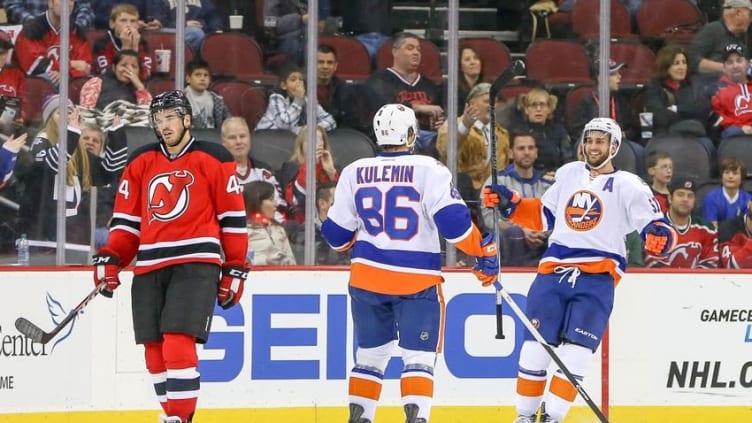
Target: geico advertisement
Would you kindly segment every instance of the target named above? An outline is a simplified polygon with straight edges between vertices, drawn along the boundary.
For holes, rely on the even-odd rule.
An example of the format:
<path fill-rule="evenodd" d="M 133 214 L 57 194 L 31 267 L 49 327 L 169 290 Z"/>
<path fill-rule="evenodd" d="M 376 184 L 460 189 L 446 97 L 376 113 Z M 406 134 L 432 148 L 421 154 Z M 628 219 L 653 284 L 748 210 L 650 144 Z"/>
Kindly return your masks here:
<path fill-rule="evenodd" d="M 646 274 L 630 275 L 618 286 L 615 309 L 611 323 L 610 352 L 611 404 L 651 405 L 748 405 L 752 388 L 752 275 L 739 273 L 719 274 Z"/>

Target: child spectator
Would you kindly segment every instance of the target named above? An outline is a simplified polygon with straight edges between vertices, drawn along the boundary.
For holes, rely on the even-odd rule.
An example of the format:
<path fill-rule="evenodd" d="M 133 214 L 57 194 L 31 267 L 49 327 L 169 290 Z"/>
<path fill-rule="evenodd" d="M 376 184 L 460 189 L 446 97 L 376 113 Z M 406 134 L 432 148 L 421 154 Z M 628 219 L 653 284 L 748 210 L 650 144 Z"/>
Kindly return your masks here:
<path fill-rule="evenodd" d="M 42 77 L 50 81 L 56 88 L 59 84 L 60 78 L 60 66 L 59 62 L 61 37 L 60 31 L 61 25 L 61 0 L 50 0 L 48 10 L 43 14 L 24 21 L 23 29 L 17 38 L 14 50 L 14 55 L 22 70 L 29 75 Z M 89 75 L 92 68 L 92 52 L 81 27 L 73 24 L 70 31 L 70 76 L 74 78 Z M 70 0 L 71 10 L 74 2 Z"/>
<path fill-rule="evenodd" d="M 274 200 L 275 192 L 274 186 L 264 181 L 254 181 L 244 186 L 244 196 L 248 219 L 247 227 L 248 237 L 248 249 L 252 265 L 295 265 L 296 261 L 289 243 L 284 227 L 275 220 L 276 204 Z"/>
<path fill-rule="evenodd" d="M 102 74 L 111 69 L 115 55 L 122 50 L 132 50 L 138 53 L 140 66 L 139 79 L 144 82 L 151 76 L 153 60 L 147 44 L 139 32 L 139 9 L 132 4 L 122 3 L 112 7 L 109 22 L 109 29 L 105 35 L 94 43 L 93 50 L 95 62 L 95 74 Z"/>
<path fill-rule="evenodd" d="M 733 219 L 746 213 L 748 207 L 748 203 L 752 200 L 752 195 L 741 188 L 746 172 L 744 165 L 740 160 L 732 158 L 727 158 L 722 161 L 721 168 L 722 186 L 708 192 L 703 201 L 703 218 L 713 224 L 717 230 L 720 223 L 726 220 Z"/>
<path fill-rule="evenodd" d="M 288 219 L 300 223 L 304 222 L 305 218 L 306 184 L 306 166 L 307 132 L 304 126 L 296 138 L 292 156 L 290 161 L 284 163 L 280 172 L 280 178 L 285 190 L 285 199 L 289 207 Z M 316 166 L 315 172 L 317 185 L 325 183 L 337 182 L 339 174 L 335 166 L 326 132 L 319 127 L 316 131 L 317 135 L 315 152 Z"/>
<path fill-rule="evenodd" d="M 125 100 L 131 103 L 141 105 L 149 105 L 151 101 L 151 95 L 139 78 L 139 58 L 138 53 L 132 50 L 121 50 L 115 56 L 111 69 L 100 76 L 89 79 L 82 87 L 80 95 L 80 105 L 87 108 L 94 108 L 102 110 L 109 104 L 117 100 Z"/>
<path fill-rule="evenodd" d="M 267 110 L 256 126 L 256 130 L 265 129 L 287 129 L 298 135 L 302 126 L 306 125 L 305 105 L 308 100 L 305 96 L 305 82 L 302 70 L 296 66 L 292 65 L 287 67 L 282 71 L 277 89 L 270 95 Z M 326 131 L 330 131 L 336 128 L 336 122 L 332 116 L 317 104 L 317 125 Z"/>
<path fill-rule="evenodd" d="M 673 162 L 671 156 L 666 152 L 659 150 L 654 150 L 648 156 L 646 165 L 647 167 L 647 172 L 651 179 L 651 189 L 660 206 L 661 210 L 664 215 L 668 210 L 668 199 L 669 191 L 668 186 L 671 181 L 673 173 Z"/>
<path fill-rule="evenodd" d="M 191 104 L 193 112 L 192 128 L 208 128 L 212 129 L 219 128 L 223 121 L 232 116 L 222 97 L 208 89 L 211 82 L 210 69 L 208 63 L 201 59 L 194 59 L 186 65 L 185 76 L 187 86 L 184 91 Z"/>

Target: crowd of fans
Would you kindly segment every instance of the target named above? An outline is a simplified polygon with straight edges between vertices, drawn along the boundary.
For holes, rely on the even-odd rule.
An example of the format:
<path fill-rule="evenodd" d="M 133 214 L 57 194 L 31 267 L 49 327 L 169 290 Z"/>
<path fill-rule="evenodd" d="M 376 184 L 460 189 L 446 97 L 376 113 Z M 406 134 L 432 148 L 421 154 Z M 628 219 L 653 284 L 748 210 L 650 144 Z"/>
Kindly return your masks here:
<path fill-rule="evenodd" d="M 718 19 L 704 24 L 689 45 L 665 44 L 657 49 L 653 79 L 644 87 L 624 89 L 620 82 L 625 63 L 608 63 L 609 99 L 587 94 L 567 110 L 567 92 L 529 80 L 517 96 L 493 96 L 481 53 L 466 45 L 458 52 L 458 116 L 446 116 L 446 85 L 420 74 L 422 39 L 408 32 L 391 33 L 389 8 L 374 8 L 369 15 L 350 8 L 368 2 L 320 2 L 320 31 L 342 31 L 365 44 L 375 68 L 376 53 L 383 42 L 391 43 L 392 66 L 374 70 L 368 79 L 351 84 L 335 76 L 341 58 L 333 45 L 321 44 L 317 51 L 317 98 L 307 97 L 303 55 L 307 11 L 283 1 L 265 1 L 263 27 L 256 33 L 279 79 L 269 90 L 267 107 L 256 123 L 233 115 L 221 96 L 213 91 L 211 65 L 197 54 L 205 34 L 228 31 L 227 18 L 208 0 L 189 2 L 186 14 L 186 40 L 196 57 L 185 65 L 185 91 L 192 104 L 194 127 L 218 130 L 222 143 L 235 158 L 238 178 L 244 184 L 252 264 L 288 265 L 302 262 L 305 200 L 315 192 L 316 256 L 320 264 L 346 264 L 348 257 L 330 250 L 319 234 L 343 164 L 336 161 L 327 134 L 338 128 L 352 128 L 372 137 L 371 116 L 384 103 L 402 103 L 414 109 L 419 119 L 417 151 L 447 163 L 449 134 L 447 119 L 457 119 L 457 189 L 475 211 L 474 217 L 486 230 L 494 227 L 493 216 L 479 207 L 479 194 L 491 177 L 491 133 L 495 133 L 500 180 L 526 197 L 540 197 L 553 181 L 557 167 L 577 159 L 582 126 L 598 114 L 600 104 L 607 101 L 609 113 L 624 129 L 624 148 L 635 156 L 634 171 L 648 181 L 656 196 L 656 203 L 680 233 L 678 252 L 665 260 L 643 255 L 638 236 L 626 239 L 632 265 L 683 267 L 752 267 L 752 195 L 744 190 L 747 164 L 737 159 L 717 160 L 718 146 L 728 138 L 752 135 L 752 117 L 748 29 L 752 20 L 752 0 L 725 0 Z M 40 123 L 27 118 L 24 75 L 44 78 L 56 88 L 60 82 L 59 51 L 62 1 L 68 1 L 71 12 L 70 77 L 88 77 L 77 97 L 68 106 L 66 217 L 69 241 L 87 244 L 91 238 L 89 208 L 91 187 L 98 187 L 95 242 L 104 243 L 114 190 L 128 152 L 124 127 L 146 123 L 152 94 L 146 84 L 155 74 L 155 59 L 144 33 L 175 27 L 174 1 L 87 1 L 57 0 L 16 2 L 4 1 L 11 22 L 24 25 L 16 40 L 0 30 L 0 92 L 4 106 L 0 126 L 6 140 L 0 150 L 0 227 L 5 251 L 23 231 L 33 240 L 54 241 L 56 234 L 56 176 L 60 157 L 57 147 L 58 95 L 44 100 Z M 703 144 L 716 180 L 694 180 L 668 152 L 652 149 L 640 125 L 640 114 L 650 114 L 652 137 L 671 133 Z M 501 220 L 503 254 L 506 265 L 534 266 L 545 248 L 548 233 L 527 230 Z M 288 130 L 296 136 L 289 160 L 277 169 L 250 155 L 254 130 Z M 308 141 L 306 103 L 316 101 L 316 186 L 308 189 L 305 182 L 306 148 Z M 331 29 L 331 6 L 338 6 L 344 21 Z M 98 40 L 87 41 L 86 30 L 107 29 Z M 495 102 L 495 127 L 491 127 L 490 102 Z M 599 67 L 593 51 L 593 76 Z M 703 189 L 715 181 L 717 189 Z"/>

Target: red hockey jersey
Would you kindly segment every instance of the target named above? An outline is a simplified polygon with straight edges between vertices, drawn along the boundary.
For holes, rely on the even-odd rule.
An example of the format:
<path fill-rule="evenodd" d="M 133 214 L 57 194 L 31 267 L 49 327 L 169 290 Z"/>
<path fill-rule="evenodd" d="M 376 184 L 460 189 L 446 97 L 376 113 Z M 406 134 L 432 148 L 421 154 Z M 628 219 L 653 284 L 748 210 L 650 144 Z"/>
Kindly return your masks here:
<path fill-rule="evenodd" d="M 60 33 L 50 26 L 45 14 L 32 19 L 29 24 L 25 24 L 24 29 L 17 37 L 14 48 L 14 54 L 18 63 L 23 71 L 30 74 L 38 74 L 34 70 L 43 58 L 51 59 L 49 70 L 59 71 L 60 67 L 59 63 L 61 38 Z M 79 31 L 71 28 L 70 37 L 70 60 L 81 60 L 91 65 L 92 61 L 91 47 L 85 38 L 78 36 Z M 72 78 L 86 76 L 88 72 L 71 68 L 70 73 Z"/>
<path fill-rule="evenodd" d="M 747 215 L 743 215 L 720 223 L 719 229 L 720 257 L 721 266 L 724 268 L 731 268 L 735 269 L 742 268 L 752 268 L 752 238 L 747 228 Z"/>
<path fill-rule="evenodd" d="M 162 143 L 149 144 L 133 153 L 118 186 L 108 242 L 105 248 L 117 254 L 123 263 L 130 263 L 136 255 L 135 274 L 141 274 L 172 265 L 189 262 L 222 263 L 222 253 L 225 262 L 237 265 L 244 263 L 247 251 L 246 216 L 241 185 L 237 183 L 234 158 L 219 144 L 191 139 L 182 152 L 172 159 Z"/>
<path fill-rule="evenodd" d="M 711 100 L 712 109 L 718 115 L 720 127 L 725 128 L 732 126 L 740 126 L 752 124 L 752 99 L 749 92 L 752 91 L 752 80 L 741 84 L 730 81 L 726 76 L 722 76 L 719 82 L 719 88 Z"/>
<path fill-rule="evenodd" d="M 93 74 L 101 74 L 111 68 L 115 56 L 121 49 L 122 43 L 113 33 L 110 29 L 103 37 L 94 42 L 93 51 L 95 65 L 92 71 Z M 139 78 L 142 82 L 146 82 L 151 74 L 153 61 L 151 53 L 145 40 L 141 39 L 138 52 L 140 69 Z"/>
<path fill-rule="evenodd" d="M 645 260 L 646 267 L 696 268 L 717 268 L 719 261 L 718 237 L 716 232 L 711 225 L 697 218 L 690 217 L 690 224 L 688 228 L 684 230 L 679 229 L 674 225 L 678 237 L 676 246 L 667 257 L 654 256 L 646 253 Z"/>
<path fill-rule="evenodd" d="M 25 117 L 25 75 L 18 67 L 6 65 L 0 69 L 0 96 L 12 97 L 16 97 L 20 98 L 22 106 L 22 117 Z"/>

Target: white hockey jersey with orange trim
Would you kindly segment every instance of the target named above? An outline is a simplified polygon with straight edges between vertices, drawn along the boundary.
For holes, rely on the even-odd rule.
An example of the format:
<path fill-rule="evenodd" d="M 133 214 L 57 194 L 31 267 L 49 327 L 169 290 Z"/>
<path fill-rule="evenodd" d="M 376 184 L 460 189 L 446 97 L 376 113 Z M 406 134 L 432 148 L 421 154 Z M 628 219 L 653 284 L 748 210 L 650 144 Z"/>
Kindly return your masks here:
<path fill-rule="evenodd" d="M 334 203 L 328 211 L 328 218 L 322 225 L 322 234 L 333 248 L 343 250 L 353 246 L 350 285 L 375 292 L 399 295 L 415 293 L 442 282 L 440 271 L 442 264 L 440 234 L 469 255 L 480 255 L 480 233 L 471 220 L 469 211 L 455 188 L 451 185 L 451 174 L 443 164 L 431 157 L 401 153 L 382 153 L 377 157 L 361 159 L 347 166 L 342 172 L 335 191 Z"/>
<path fill-rule="evenodd" d="M 617 284 L 626 268 L 626 250 L 625 239 L 628 234 L 636 230 L 640 233 L 650 222 L 663 218 L 659 205 L 647 184 L 634 174 L 622 171 L 599 175 L 591 179 L 589 170 L 584 162 L 572 162 L 561 167 L 556 173 L 555 182 L 541 197 L 539 210 L 532 209 L 528 200 L 528 206 L 518 207 L 511 216 L 512 220 L 532 229 L 553 230 L 549 239 L 549 245 L 540 262 L 538 272 L 552 274 L 557 266 L 575 266 L 585 273 L 610 273 Z"/>

